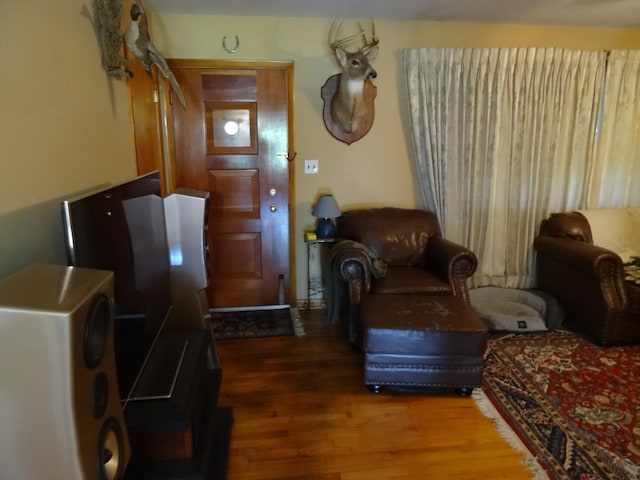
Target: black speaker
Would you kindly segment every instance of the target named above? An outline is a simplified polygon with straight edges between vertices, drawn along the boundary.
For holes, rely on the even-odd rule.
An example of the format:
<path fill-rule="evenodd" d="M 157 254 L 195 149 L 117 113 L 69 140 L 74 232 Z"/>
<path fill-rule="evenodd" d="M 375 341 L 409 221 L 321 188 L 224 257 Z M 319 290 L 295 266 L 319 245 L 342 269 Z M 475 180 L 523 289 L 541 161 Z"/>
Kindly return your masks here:
<path fill-rule="evenodd" d="M 114 315 L 114 281 L 112 272 L 84 268 L 35 264 L 0 282 L 0 478 L 16 480 L 51 479 L 80 480 L 120 480 L 123 476 L 131 454 L 119 396 L 113 341 Z"/>

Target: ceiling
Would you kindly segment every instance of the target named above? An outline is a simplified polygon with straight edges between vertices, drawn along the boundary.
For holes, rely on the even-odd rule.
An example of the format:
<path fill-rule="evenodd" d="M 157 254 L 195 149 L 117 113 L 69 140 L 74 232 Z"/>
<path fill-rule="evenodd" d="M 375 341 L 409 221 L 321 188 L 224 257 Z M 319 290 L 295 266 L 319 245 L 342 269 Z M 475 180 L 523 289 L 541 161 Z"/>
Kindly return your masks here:
<path fill-rule="evenodd" d="M 618 28 L 640 28 L 640 0 L 313 0 L 145 0 L 154 11 L 163 12 L 232 15 L 306 17 L 326 17 L 365 18 L 370 16 L 375 19 L 489 23 Z"/>

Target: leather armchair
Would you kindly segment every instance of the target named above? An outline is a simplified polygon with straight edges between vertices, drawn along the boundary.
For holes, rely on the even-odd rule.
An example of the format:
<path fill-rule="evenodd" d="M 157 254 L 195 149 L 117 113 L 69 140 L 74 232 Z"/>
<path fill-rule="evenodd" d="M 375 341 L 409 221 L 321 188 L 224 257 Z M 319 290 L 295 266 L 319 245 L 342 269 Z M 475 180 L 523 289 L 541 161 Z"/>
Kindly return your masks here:
<path fill-rule="evenodd" d="M 635 343 L 640 342 L 640 286 L 624 280 L 623 262 L 619 255 L 607 249 L 594 244 L 590 226 L 585 216 L 578 212 L 553 213 L 542 223 L 540 233 L 533 242 L 536 251 L 537 287 L 551 294 L 564 306 L 566 314 L 565 323 L 573 329 L 588 335 L 600 345 Z"/>
<path fill-rule="evenodd" d="M 331 277 L 329 281 L 329 315 L 332 320 L 344 323 L 349 341 L 356 346 L 360 343 L 359 332 L 358 308 L 363 294 L 404 294 L 455 295 L 469 303 L 467 280 L 477 269 L 477 259 L 474 253 L 465 247 L 443 238 L 435 215 L 429 211 L 386 207 L 345 211 L 337 220 L 338 240 L 329 254 Z"/>

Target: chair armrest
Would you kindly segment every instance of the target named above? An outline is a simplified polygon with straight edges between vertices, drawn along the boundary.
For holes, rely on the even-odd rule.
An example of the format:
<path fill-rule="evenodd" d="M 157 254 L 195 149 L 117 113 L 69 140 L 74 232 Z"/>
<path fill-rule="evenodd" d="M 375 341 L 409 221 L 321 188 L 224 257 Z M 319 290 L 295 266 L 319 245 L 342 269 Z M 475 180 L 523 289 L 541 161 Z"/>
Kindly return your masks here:
<path fill-rule="evenodd" d="M 425 251 L 425 267 L 431 270 L 444 280 L 450 283 L 454 290 L 455 295 L 462 297 L 468 304 L 470 302 L 466 280 L 475 273 L 478 264 L 476 255 L 470 250 L 464 246 L 446 239 L 441 236 L 434 236 L 430 240 Z"/>
<path fill-rule="evenodd" d="M 607 280 L 616 276 L 622 279 L 624 271 L 621 258 L 615 253 L 607 249 L 592 244 L 579 241 L 566 237 L 556 237 L 543 235 L 537 237 L 534 241 L 534 246 L 538 256 L 545 256 L 554 261 L 569 266 L 577 272 L 591 276 L 599 281 Z"/>
<path fill-rule="evenodd" d="M 362 289 L 369 291 L 371 280 L 371 274 L 370 261 L 365 253 L 356 248 L 343 247 L 336 251 L 332 252 L 330 260 L 332 270 L 334 274 L 334 279 L 344 282 L 356 284 Z"/>
<path fill-rule="evenodd" d="M 355 345 L 358 341 L 358 324 L 357 320 L 359 303 L 362 295 L 370 290 L 372 273 L 370 265 L 371 260 L 361 249 L 354 247 L 349 247 L 347 243 L 338 242 L 332 249 L 329 256 L 329 266 L 328 271 L 331 275 L 328 279 L 327 314 L 330 321 L 334 323 L 339 321 L 343 323 L 347 331 L 347 336 L 350 342 Z"/>
<path fill-rule="evenodd" d="M 624 270 L 621 258 L 615 253 L 601 247 L 566 237 L 555 237 L 542 235 L 533 240 L 536 251 L 537 287 L 555 297 L 564 305 L 567 312 L 567 318 L 574 322 L 578 322 L 592 335 L 603 343 L 617 337 L 616 330 L 620 324 L 626 322 L 628 315 L 629 298 L 624 279 Z"/>

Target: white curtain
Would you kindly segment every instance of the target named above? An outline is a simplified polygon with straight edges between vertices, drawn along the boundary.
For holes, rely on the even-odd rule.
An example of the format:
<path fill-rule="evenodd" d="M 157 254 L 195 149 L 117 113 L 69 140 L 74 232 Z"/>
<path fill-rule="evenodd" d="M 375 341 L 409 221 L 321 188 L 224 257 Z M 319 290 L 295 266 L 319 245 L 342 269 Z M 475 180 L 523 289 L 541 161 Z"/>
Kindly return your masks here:
<path fill-rule="evenodd" d="M 404 51 L 405 72 L 416 168 L 420 177 L 425 208 L 437 214 L 445 237 L 468 246 L 479 258 L 479 267 L 469 286 L 492 285 L 519 288 L 531 287 L 534 281 L 533 241 L 541 221 L 549 212 L 581 208 L 585 202 L 586 182 L 591 169 L 597 115 L 606 63 L 606 53 L 544 48 L 514 49 L 413 49 Z"/>
<path fill-rule="evenodd" d="M 606 75 L 599 131 L 596 141 L 595 160 L 590 181 L 587 207 L 594 208 L 640 206 L 640 51 L 623 51 L 615 50 L 610 53 Z"/>

